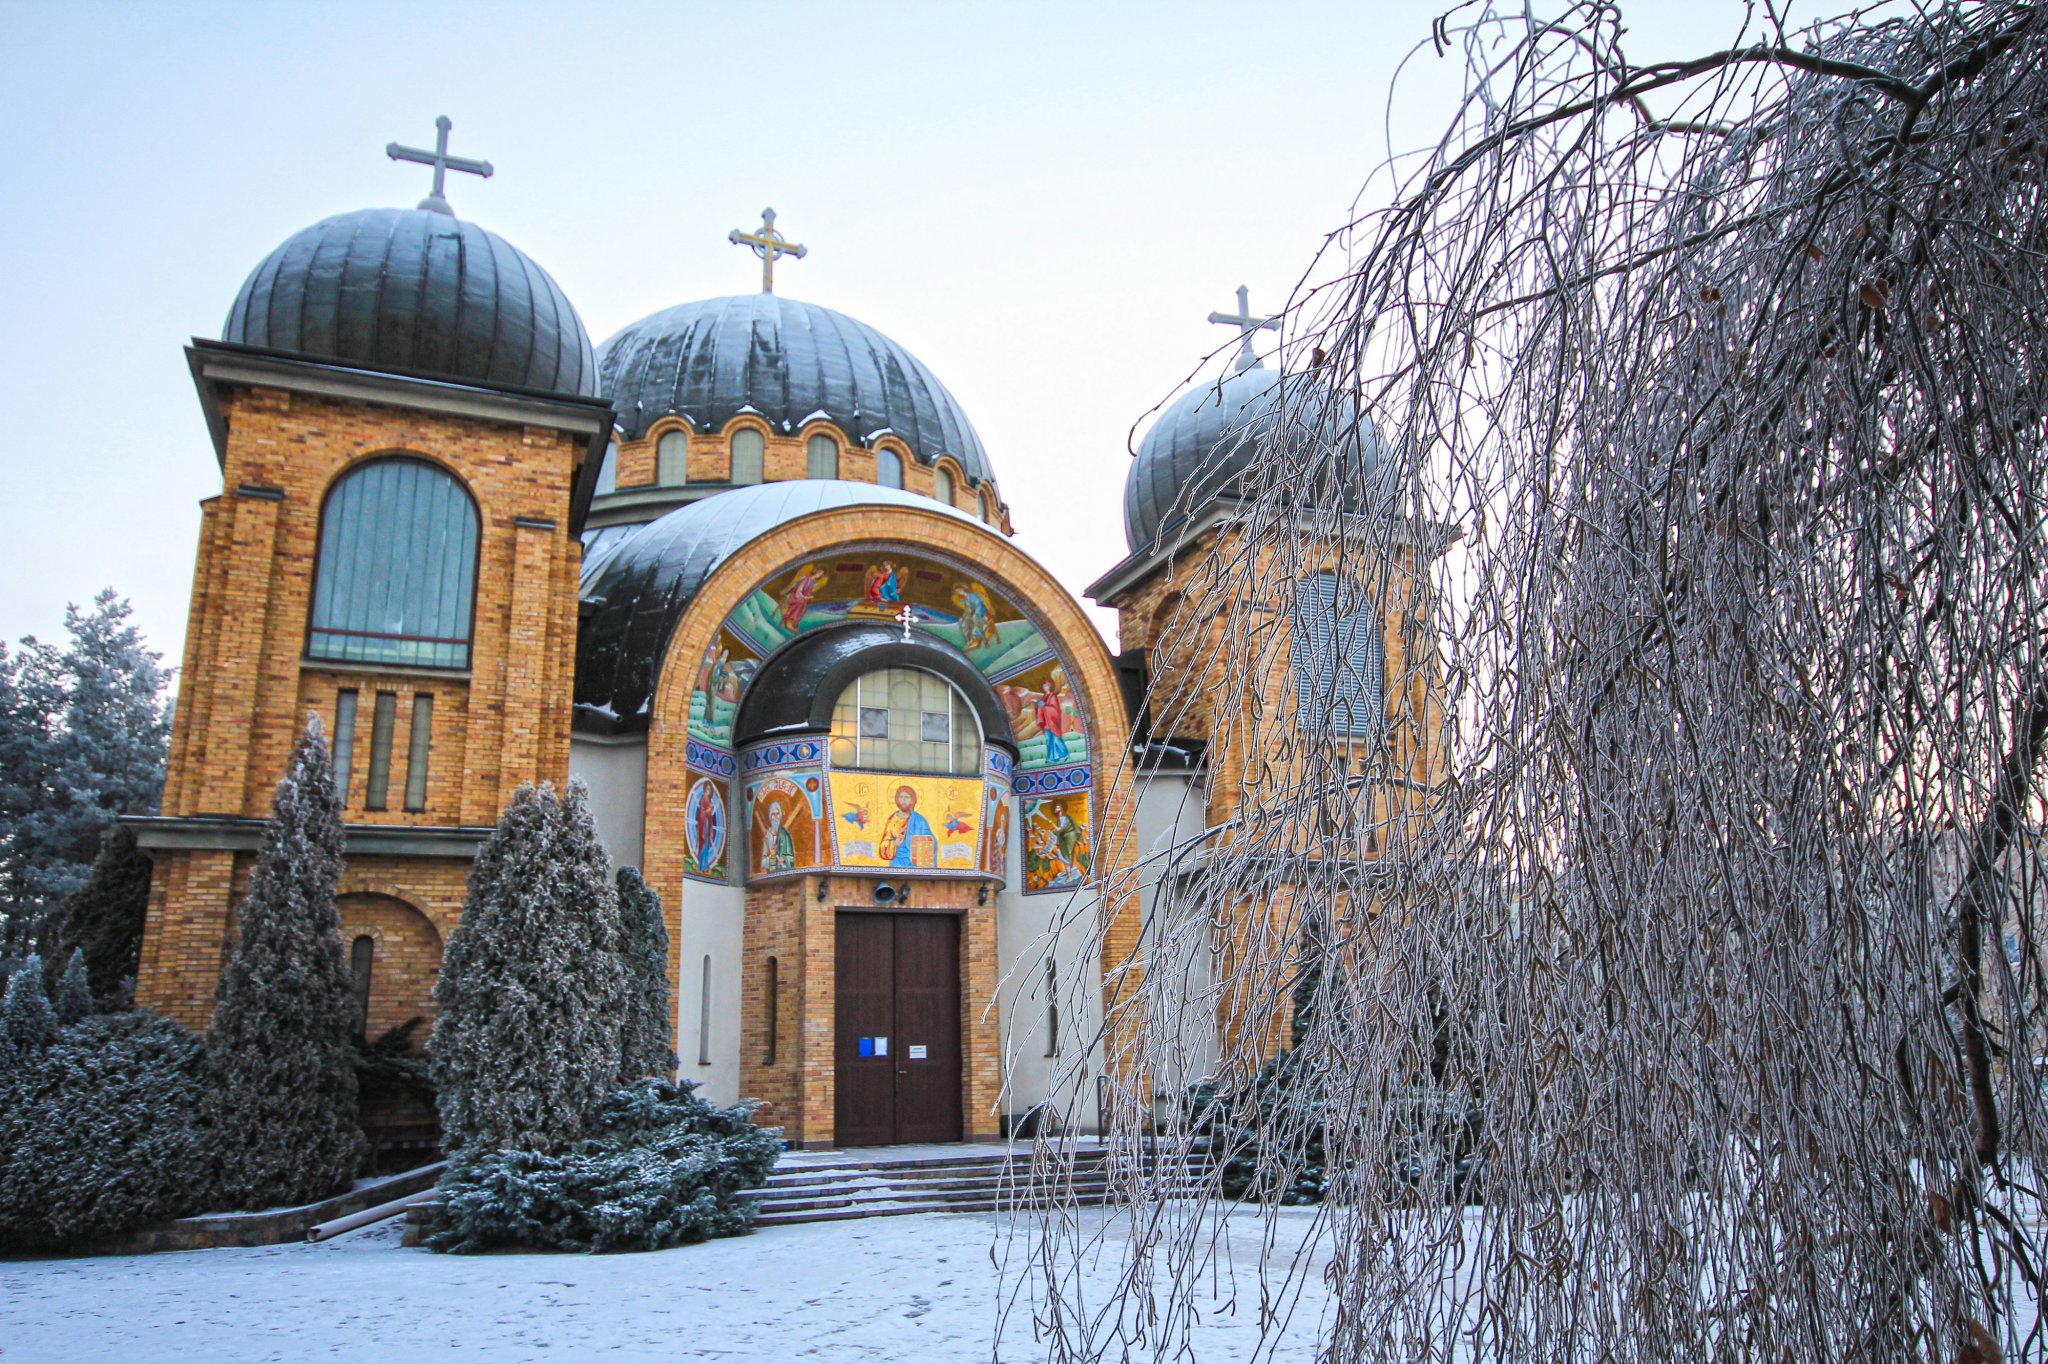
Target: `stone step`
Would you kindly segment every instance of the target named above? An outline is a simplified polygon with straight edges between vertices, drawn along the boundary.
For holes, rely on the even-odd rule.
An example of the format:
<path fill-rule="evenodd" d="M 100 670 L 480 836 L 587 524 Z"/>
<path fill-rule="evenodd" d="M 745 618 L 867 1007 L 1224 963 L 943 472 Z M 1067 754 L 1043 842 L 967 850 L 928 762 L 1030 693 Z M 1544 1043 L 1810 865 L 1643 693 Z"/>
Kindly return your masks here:
<path fill-rule="evenodd" d="M 855 1200 L 824 1206 L 793 1206 L 762 1210 L 755 1218 L 755 1227 L 764 1227 L 926 1213 L 998 1213 L 1030 1210 L 1015 1199 L 980 1196 L 950 1198 L 910 1198 Z M 1062 1206 L 1090 1207 L 1105 1206 L 1114 1201 L 1107 1189 L 1088 1194 L 1079 1194 L 1059 1200 Z M 1199 1192 L 1199 1186 L 1189 1185 L 1182 1192 L 1191 1197 Z"/>
<path fill-rule="evenodd" d="M 962 1198 L 1002 1198 L 1017 1202 L 1044 1201 L 1047 1194 L 1003 1180 L 975 1180 L 910 1186 L 881 1184 L 869 1185 L 823 1186 L 792 1193 L 766 1193 L 754 1190 L 740 1195 L 764 1210 L 804 1204 L 848 1203 L 866 1201 L 916 1199 L 939 1201 Z M 1052 1197 L 1106 1195 L 1111 1185 L 1105 1180 L 1068 1185 Z"/>

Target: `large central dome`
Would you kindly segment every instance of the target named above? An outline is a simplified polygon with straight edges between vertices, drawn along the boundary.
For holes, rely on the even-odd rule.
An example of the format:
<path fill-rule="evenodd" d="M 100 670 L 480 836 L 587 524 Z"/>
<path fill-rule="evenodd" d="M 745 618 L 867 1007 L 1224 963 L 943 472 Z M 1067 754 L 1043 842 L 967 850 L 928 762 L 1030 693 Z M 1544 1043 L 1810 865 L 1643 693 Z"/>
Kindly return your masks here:
<path fill-rule="evenodd" d="M 901 440 L 926 464 L 949 454 L 977 484 L 993 476 L 979 439 L 957 401 L 925 365 L 896 342 L 857 320 L 823 307 L 766 293 L 688 302 L 641 319 L 612 337 L 598 351 L 600 391 L 613 402 L 625 440 L 639 439 L 653 422 L 670 413 L 687 418 L 699 431 L 716 431 L 741 412 L 757 413 L 781 430 L 791 431 L 821 416 L 861 443 L 888 432 Z"/>

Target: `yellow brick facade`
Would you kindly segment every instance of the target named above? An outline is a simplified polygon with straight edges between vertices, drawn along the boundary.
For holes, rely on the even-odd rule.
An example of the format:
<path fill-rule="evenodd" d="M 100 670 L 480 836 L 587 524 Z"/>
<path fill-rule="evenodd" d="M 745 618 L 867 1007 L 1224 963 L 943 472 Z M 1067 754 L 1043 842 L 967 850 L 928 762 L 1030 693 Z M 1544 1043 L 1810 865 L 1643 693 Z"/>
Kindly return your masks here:
<path fill-rule="evenodd" d="M 339 692 L 358 693 L 345 820 L 363 829 L 489 826 L 520 783 L 566 779 L 581 547 L 571 530 L 571 493 L 586 447 L 567 430 L 286 387 L 232 386 L 218 398 L 225 429 L 222 493 L 205 504 L 162 813 L 169 818 L 263 818 L 307 713 L 318 713 L 332 742 Z M 322 504 L 337 480 L 369 460 L 397 454 L 427 461 L 457 477 L 477 504 L 479 529 L 471 667 L 458 671 L 313 661 L 305 654 Z M 155 848 L 155 870 L 138 985 L 138 1002 L 198 1028 L 208 1021 L 233 912 L 252 857 L 228 848 Z M 352 858 L 343 884 L 396 902 L 422 920 L 399 954 L 396 909 L 387 905 L 368 931 L 392 934 L 392 968 L 371 978 L 389 980 L 391 997 L 373 1002 L 373 1017 L 418 1005 L 427 934 L 443 942 L 459 916 L 466 857 Z M 380 692 L 395 697 L 387 809 L 366 809 L 373 710 Z M 405 809 L 415 696 L 433 697 L 424 802 Z"/>

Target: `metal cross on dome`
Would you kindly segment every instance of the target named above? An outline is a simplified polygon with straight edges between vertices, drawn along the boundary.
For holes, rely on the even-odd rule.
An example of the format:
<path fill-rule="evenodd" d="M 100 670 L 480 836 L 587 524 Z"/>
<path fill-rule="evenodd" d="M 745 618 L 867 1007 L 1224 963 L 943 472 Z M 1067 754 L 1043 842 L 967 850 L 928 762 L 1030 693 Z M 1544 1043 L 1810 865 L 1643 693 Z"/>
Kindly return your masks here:
<path fill-rule="evenodd" d="M 450 156 L 447 149 L 452 122 L 445 114 L 436 118 L 437 138 L 432 152 L 404 146 L 394 141 L 386 145 L 390 159 L 428 165 L 434 170 L 431 194 L 417 205 L 418 209 L 454 215 L 444 193 L 445 173 L 450 170 L 477 175 L 482 178 L 490 178 L 494 172 L 491 162 Z"/>
<path fill-rule="evenodd" d="M 1252 346 L 1252 336 L 1259 330 L 1280 330 L 1282 322 L 1276 317 L 1257 317 L 1250 313 L 1248 302 L 1248 287 L 1241 285 L 1236 290 L 1237 310 L 1235 314 L 1212 312 L 1208 317 L 1209 323 L 1235 326 L 1240 330 L 1241 348 L 1235 367 L 1240 372 L 1259 367 L 1261 363 Z"/>
<path fill-rule="evenodd" d="M 790 242 L 775 227 L 776 214 L 772 207 L 762 210 L 762 226 L 759 232 L 748 233 L 735 229 L 729 233 L 728 242 L 749 246 L 763 262 L 762 293 L 773 293 L 773 271 L 776 258 L 781 255 L 788 255 L 800 260 L 807 256 L 807 246 Z"/>
<path fill-rule="evenodd" d="M 900 613 L 894 618 L 901 624 L 903 633 L 902 638 L 906 643 L 911 641 L 911 627 L 918 619 L 917 615 L 909 605 L 905 604 Z"/>

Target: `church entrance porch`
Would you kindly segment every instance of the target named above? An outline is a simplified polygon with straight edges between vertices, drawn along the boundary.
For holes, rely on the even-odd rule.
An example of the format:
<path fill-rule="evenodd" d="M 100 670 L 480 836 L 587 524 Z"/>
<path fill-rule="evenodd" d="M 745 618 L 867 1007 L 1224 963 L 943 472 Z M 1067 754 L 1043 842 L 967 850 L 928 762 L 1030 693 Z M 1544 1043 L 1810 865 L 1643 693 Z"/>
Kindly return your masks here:
<path fill-rule="evenodd" d="M 960 920 L 957 914 L 839 911 L 835 937 L 835 1137 L 840 1147 L 959 1141 L 962 1137 Z"/>

